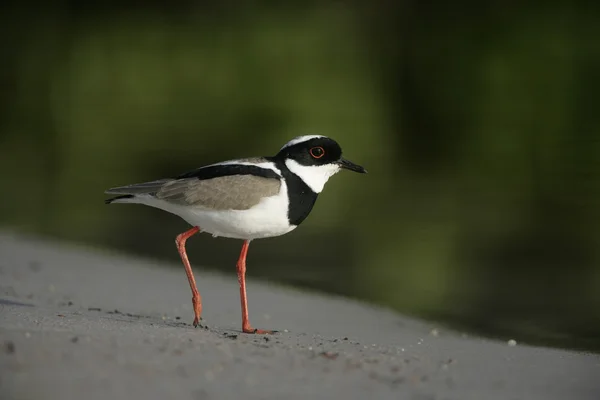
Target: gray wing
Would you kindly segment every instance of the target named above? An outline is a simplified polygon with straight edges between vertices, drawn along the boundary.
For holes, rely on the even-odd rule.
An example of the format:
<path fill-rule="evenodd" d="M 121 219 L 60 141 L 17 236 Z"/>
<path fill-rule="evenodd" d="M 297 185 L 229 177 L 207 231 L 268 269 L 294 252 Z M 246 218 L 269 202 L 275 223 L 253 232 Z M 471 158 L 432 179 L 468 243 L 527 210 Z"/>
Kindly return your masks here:
<path fill-rule="evenodd" d="M 105 193 L 133 195 L 146 195 L 175 204 L 194 206 L 210 209 L 219 210 L 231 209 L 236 210 L 243 210 L 248 209 L 257 204 L 265 197 L 273 196 L 279 193 L 281 184 L 280 180 L 251 175 L 232 175 L 202 180 L 195 178 L 165 179 L 110 189 Z"/>
<path fill-rule="evenodd" d="M 203 180 L 193 178 L 176 180 L 166 183 L 156 194 L 157 198 L 173 203 L 205 207 L 210 209 L 221 210 L 227 209 L 242 210 L 248 209 L 259 203 L 263 198 L 273 196 L 279 193 L 281 183 L 279 179 L 266 178 L 252 175 L 233 175 Z"/>
<path fill-rule="evenodd" d="M 105 191 L 106 194 L 116 194 L 139 195 L 153 195 L 157 192 L 166 184 L 174 180 L 172 179 L 162 179 L 159 180 L 141 183 L 118 187 L 112 188 Z"/>

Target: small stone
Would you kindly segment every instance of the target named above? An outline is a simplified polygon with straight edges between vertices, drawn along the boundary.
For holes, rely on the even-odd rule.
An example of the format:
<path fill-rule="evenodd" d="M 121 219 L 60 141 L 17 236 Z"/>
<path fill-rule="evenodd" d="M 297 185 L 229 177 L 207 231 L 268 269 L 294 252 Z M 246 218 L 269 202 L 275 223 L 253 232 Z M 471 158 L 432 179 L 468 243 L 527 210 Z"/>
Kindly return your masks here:
<path fill-rule="evenodd" d="M 15 352 L 15 346 L 13 342 L 11 341 L 5 341 L 4 345 L 5 349 L 5 352 L 8 354 L 14 354 Z"/>
<path fill-rule="evenodd" d="M 507 346 L 513 347 L 517 345 L 517 344 L 516 340 L 512 339 L 510 339 L 507 344 L 509 345 Z"/>
<path fill-rule="evenodd" d="M 430 335 L 435 337 L 439 336 L 439 332 L 438 330 L 434 328 L 434 330 L 433 328 L 430 332 Z"/>

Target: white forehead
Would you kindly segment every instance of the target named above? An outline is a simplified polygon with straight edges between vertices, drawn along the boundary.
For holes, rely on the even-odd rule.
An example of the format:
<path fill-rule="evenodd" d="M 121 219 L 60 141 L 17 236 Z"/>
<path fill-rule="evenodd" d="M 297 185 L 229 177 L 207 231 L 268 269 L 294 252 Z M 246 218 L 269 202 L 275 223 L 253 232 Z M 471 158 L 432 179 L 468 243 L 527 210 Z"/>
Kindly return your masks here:
<path fill-rule="evenodd" d="M 318 138 L 322 138 L 325 136 L 321 135 L 303 135 L 305 136 L 300 136 L 296 137 L 285 144 L 281 149 L 295 145 L 299 143 L 305 142 L 312 139 Z"/>

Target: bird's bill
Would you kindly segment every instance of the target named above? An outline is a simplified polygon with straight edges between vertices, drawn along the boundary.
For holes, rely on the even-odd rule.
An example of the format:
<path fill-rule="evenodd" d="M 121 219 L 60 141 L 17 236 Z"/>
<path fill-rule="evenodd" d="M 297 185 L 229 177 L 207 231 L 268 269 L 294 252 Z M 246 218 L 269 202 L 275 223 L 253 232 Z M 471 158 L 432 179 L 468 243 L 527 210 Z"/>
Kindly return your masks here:
<path fill-rule="evenodd" d="M 343 158 L 342 157 L 338 163 L 341 168 L 350 170 L 355 172 L 362 173 L 367 173 L 367 170 L 363 167 L 348 160 Z"/>

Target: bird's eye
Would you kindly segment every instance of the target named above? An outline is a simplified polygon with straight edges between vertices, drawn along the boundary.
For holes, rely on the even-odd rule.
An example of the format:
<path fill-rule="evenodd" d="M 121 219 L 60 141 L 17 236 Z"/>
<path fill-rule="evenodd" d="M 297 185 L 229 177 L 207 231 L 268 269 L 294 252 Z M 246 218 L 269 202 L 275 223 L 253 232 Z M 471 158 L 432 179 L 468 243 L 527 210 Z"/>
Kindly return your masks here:
<path fill-rule="evenodd" d="M 325 155 L 325 151 L 323 148 L 323 147 L 318 146 L 310 149 L 310 153 L 313 158 L 318 159 L 324 156 Z"/>

